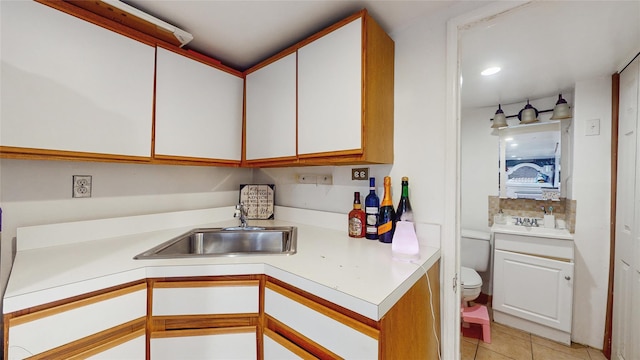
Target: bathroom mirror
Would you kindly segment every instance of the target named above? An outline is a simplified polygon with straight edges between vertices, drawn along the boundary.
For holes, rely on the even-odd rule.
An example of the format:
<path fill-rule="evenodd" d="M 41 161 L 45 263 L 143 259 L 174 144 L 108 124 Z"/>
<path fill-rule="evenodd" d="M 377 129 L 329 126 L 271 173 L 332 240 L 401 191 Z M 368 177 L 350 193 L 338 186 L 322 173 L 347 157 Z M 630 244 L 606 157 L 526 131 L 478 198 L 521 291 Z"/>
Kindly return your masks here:
<path fill-rule="evenodd" d="M 499 192 L 501 198 L 510 198 L 544 200 L 558 200 L 560 196 L 561 146 L 561 128 L 559 120 L 499 129 Z"/>

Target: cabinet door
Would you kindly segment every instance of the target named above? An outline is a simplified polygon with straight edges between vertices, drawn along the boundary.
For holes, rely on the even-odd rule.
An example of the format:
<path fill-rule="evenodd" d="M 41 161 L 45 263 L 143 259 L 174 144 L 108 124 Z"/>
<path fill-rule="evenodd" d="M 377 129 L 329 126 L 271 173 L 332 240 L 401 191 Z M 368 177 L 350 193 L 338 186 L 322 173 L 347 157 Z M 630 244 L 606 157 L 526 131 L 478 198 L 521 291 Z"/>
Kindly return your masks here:
<path fill-rule="evenodd" d="M 155 157 L 169 156 L 240 161 L 241 156 L 243 93 L 244 81 L 239 77 L 192 59 L 162 48 L 157 48 L 155 136 Z"/>
<path fill-rule="evenodd" d="M 362 144 L 362 19 L 359 18 L 347 24 L 298 50 L 298 151 L 299 155 L 350 150 L 361 150 Z"/>
<path fill-rule="evenodd" d="M 547 326 L 567 332 L 571 332 L 572 314 L 573 282 L 574 263 L 562 261 L 499 250 L 495 250 L 495 254 L 493 310 L 500 311 Z"/>
<path fill-rule="evenodd" d="M 0 145 L 9 147 L 146 157 L 151 155 L 154 61 L 154 48 L 33 1 L 2 1 L 1 20 L 2 25 L 1 46 L 2 97 Z"/>
<path fill-rule="evenodd" d="M 154 337 L 157 335 L 152 334 L 150 349 L 150 359 L 154 360 L 197 359 L 257 359 L 257 352 L 256 327 L 248 327 L 245 329 L 236 329 L 238 332 L 228 333 L 224 333 L 217 329 L 193 330 L 178 330 L 163 334 L 162 337 Z"/>
<path fill-rule="evenodd" d="M 308 353 L 291 342 L 287 339 L 268 329 L 264 329 L 263 336 L 264 356 L 264 360 L 278 360 L 301 359 L 315 359 L 317 358 Z"/>
<path fill-rule="evenodd" d="M 9 331 L 8 350 L 9 358 L 20 358 L 19 353 L 24 350 L 34 355 L 75 342 L 80 342 L 89 337 L 99 333 L 108 334 L 112 330 L 124 324 L 131 328 L 137 327 L 144 328 L 146 313 L 146 283 L 118 290 L 91 298 L 76 301 L 40 311 L 9 319 Z M 60 331 L 62 323 L 65 331 Z M 78 348 L 86 346 L 83 342 Z M 103 338 L 96 335 L 97 339 Z"/>
<path fill-rule="evenodd" d="M 267 315 L 323 347 L 337 356 L 345 358 L 378 359 L 378 331 L 347 317 L 331 310 L 271 283 L 267 283 L 267 288 L 265 288 L 264 311 Z"/>
<path fill-rule="evenodd" d="M 296 157 L 296 95 L 297 91 L 296 66 L 296 53 L 292 53 L 246 76 L 246 159 L 249 160 L 288 157 Z"/>

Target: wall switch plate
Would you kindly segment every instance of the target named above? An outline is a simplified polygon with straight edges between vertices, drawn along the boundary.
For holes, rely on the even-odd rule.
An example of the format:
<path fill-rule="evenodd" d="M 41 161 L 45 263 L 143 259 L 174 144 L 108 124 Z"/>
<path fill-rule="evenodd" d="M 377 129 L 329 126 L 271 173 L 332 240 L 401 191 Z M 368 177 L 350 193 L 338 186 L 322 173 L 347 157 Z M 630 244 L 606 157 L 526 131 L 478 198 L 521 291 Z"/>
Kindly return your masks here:
<path fill-rule="evenodd" d="M 592 119 L 586 121 L 585 130 L 585 135 L 588 136 L 600 135 L 600 119 Z"/>
<path fill-rule="evenodd" d="M 369 178 L 369 168 L 352 168 L 352 180 L 368 180 Z"/>
<path fill-rule="evenodd" d="M 301 184 L 316 184 L 317 182 L 317 175 L 305 174 L 299 174 L 297 177 L 297 182 Z"/>
<path fill-rule="evenodd" d="M 91 198 L 92 182 L 92 176 L 88 175 L 73 175 L 72 194 L 72 198 Z"/>

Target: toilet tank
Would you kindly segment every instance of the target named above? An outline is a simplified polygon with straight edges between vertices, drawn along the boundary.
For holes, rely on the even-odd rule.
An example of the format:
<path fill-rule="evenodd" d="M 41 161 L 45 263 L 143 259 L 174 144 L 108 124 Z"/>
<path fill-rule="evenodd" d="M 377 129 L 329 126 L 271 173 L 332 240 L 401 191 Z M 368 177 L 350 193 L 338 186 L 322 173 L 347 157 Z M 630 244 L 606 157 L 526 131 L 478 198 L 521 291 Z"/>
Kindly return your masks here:
<path fill-rule="evenodd" d="M 461 265 L 475 270 L 481 272 L 487 271 L 489 266 L 490 258 L 490 241 L 491 233 L 473 230 L 461 229 L 461 247 L 460 251 L 461 255 Z"/>

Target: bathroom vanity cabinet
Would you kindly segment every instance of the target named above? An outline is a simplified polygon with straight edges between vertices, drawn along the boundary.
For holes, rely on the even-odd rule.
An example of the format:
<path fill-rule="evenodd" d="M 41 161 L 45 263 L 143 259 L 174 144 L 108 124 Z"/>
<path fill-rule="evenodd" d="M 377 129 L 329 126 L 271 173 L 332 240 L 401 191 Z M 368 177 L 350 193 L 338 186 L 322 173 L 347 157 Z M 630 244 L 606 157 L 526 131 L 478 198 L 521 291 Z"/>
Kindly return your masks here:
<path fill-rule="evenodd" d="M 542 231 L 537 233 L 521 226 L 523 234 L 493 231 L 495 247 L 494 260 L 494 278 L 493 299 L 494 321 L 567 344 L 571 343 L 571 335 L 574 276 L 574 244 L 569 233 L 554 229 L 546 233 Z M 559 233 L 557 237 L 552 236 L 554 231 Z"/>

